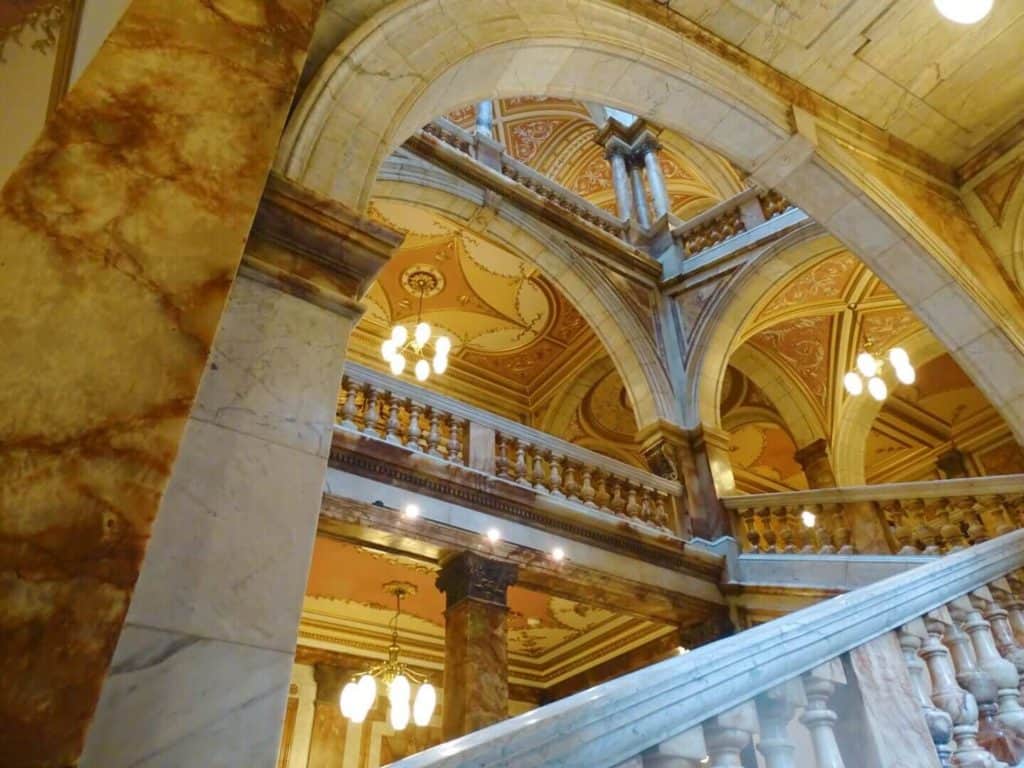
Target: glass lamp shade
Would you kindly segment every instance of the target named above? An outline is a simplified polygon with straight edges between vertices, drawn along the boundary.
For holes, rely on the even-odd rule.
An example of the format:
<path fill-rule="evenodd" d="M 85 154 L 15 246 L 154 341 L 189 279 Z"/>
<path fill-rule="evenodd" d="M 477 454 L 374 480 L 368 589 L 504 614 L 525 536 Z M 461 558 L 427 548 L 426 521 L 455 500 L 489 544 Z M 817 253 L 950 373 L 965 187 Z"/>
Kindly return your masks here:
<path fill-rule="evenodd" d="M 444 373 L 447 368 L 448 362 L 448 357 L 437 353 L 434 358 L 432 366 L 433 366 L 434 373 L 439 375 Z"/>
<path fill-rule="evenodd" d="M 435 351 L 437 355 L 447 356 L 451 349 L 451 340 L 446 336 L 439 336 L 435 343 Z"/>
<path fill-rule="evenodd" d="M 392 707 L 399 703 L 403 703 L 408 707 L 411 694 L 411 688 L 409 680 L 406 676 L 399 674 L 390 682 L 388 694 Z"/>
<path fill-rule="evenodd" d="M 916 374 L 915 369 L 910 365 L 909 364 L 896 367 L 895 371 L 897 379 L 904 385 L 908 385 L 913 384 L 916 380 Z"/>
<path fill-rule="evenodd" d="M 934 0 L 934 4 L 937 10 L 946 18 L 959 24 L 973 24 L 982 20 L 990 11 L 993 5 L 993 0 Z"/>
<path fill-rule="evenodd" d="M 358 707 L 359 689 L 355 682 L 349 682 L 343 688 L 340 698 L 340 707 L 342 715 L 350 720 Z"/>
<path fill-rule="evenodd" d="M 901 367 L 910 365 L 910 361 L 908 353 L 903 349 L 899 347 L 893 347 L 888 353 L 888 358 L 893 367 L 897 369 Z"/>
<path fill-rule="evenodd" d="M 844 377 L 843 382 L 845 390 L 852 396 L 858 396 L 863 392 L 864 388 L 863 380 L 859 374 L 853 371 L 849 371 Z"/>
<path fill-rule="evenodd" d="M 404 730 L 408 725 L 410 718 L 410 706 L 408 700 L 402 701 L 392 701 L 389 711 L 389 722 L 393 730 L 398 731 Z"/>
<path fill-rule="evenodd" d="M 861 352 L 856 359 L 856 366 L 861 375 L 867 378 L 875 376 L 878 370 L 878 364 L 875 358 L 869 352 Z"/>
<path fill-rule="evenodd" d="M 376 698 L 377 690 L 376 680 L 371 675 L 363 675 L 358 681 L 358 685 L 359 699 L 358 697 L 359 708 L 368 711 L 373 705 Z"/>
<path fill-rule="evenodd" d="M 421 359 L 416 362 L 414 369 L 415 376 L 418 381 L 424 381 L 428 378 L 430 371 L 430 364 L 425 359 Z"/>
<path fill-rule="evenodd" d="M 431 718 L 436 705 L 436 691 L 430 683 L 423 683 L 418 690 L 413 705 L 413 719 L 416 725 L 421 727 L 427 725 Z"/>
<path fill-rule="evenodd" d="M 404 371 L 406 364 L 406 360 L 403 354 L 396 354 L 391 357 L 389 364 L 391 373 L 396 376 L 400 375 Z"/>
<path fill-rule="evenodd" d="M 414 334 L 414 341 L 418 347 L 422 347 L 429 340 L 431 332 L 430 325 L 425 322 L 421 322 L 415 327 Z"/>
<path fill-rule="evenodd" d="M 887 396 L 888 392 L 886 384 L 881 378 L 874 376 L 868 380 L 867 387 L 869 394 L 877 401 L 883 401 Z"/>
<path fill-rule="evenodd" d="M 382 358 L 389 363 L 391 359 L 397 352 L 397 345 L 393 339 L 388 339 L 381 344 L 381 352 Z"/>
<path fill-rule="evenodd" d="M 397 325 L 393 327 L 391 334 L 391 338 L 395 343 L 397 347 L 405 344 L 408 338 L 408 331 L 406 327 L 401 325 Z"/>

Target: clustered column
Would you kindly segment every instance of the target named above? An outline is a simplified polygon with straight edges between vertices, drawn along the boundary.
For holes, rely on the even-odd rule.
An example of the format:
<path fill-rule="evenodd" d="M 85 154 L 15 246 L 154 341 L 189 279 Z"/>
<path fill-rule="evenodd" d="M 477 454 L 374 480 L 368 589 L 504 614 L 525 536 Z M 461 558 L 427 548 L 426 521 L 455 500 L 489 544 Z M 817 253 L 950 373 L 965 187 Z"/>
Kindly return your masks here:
<path fill-rule="evenodd" d="M 596 141 L 604 146 L 610 166 L 619 218 L 635 222 L 640 229 L 647 230 L 669 213 L 670 205 L 665 179 L 659 156 L 660 144 L 644 121 L 638 120 L 626 127 L 612 118 L 599 131 Z M 651 206 L 647 203 L 649 190 Z"/>
<path fill-rule="evenodd" d="M 474 552 L 464 551 L 445 561 L 437 579 L 437 587 L 446 594 L 445 661 L 443 696 L 443 736 L 447 741 L 504 719 L 508 716 L 507 589 L 517 578 L 517 566 L 486 558 Z"/>

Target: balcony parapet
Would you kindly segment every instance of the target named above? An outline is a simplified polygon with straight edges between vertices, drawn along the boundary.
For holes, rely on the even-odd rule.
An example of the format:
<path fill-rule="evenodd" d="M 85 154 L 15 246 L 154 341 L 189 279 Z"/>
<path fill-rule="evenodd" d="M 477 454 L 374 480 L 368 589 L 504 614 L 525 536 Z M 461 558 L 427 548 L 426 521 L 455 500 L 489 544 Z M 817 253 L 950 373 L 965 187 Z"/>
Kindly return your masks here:
<path fill-rule="evenodd" d="M 577 516 L 581 511 L 618 526 L 681 542 L 676 532 L 684 530 L 681 484 L 581 447 L 548 434 L 349 361 L 343 383 L 344 396 L 338 429 L 351 433 L 356 433 L 455 465 L 466 466 L 491 478 L 537 497 L 539 506 L 570 507 Z"/>
<path fill-rule="evenodd" d="M 889 553 L 903 555 L 936 555 L 954 552 L 1024 527 L 1024 474 L 916 482 L 727 497 L 722 499 L 723 505 L 732 512 L 736 537 L 744 552 L 791 554 L 853 554 L 852 530 L 858 519 L 873 518 L 882 529 Z"/>

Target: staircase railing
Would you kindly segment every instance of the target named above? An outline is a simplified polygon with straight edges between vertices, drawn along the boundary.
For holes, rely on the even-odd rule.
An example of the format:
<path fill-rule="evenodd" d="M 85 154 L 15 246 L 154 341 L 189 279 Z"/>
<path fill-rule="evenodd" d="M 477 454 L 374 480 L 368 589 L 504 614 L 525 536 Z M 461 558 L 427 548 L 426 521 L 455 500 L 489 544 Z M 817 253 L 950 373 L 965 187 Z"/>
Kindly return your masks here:
<path fill-rule="evenodd" d="M 472 468 L 575 507 L 612 516 L 663 534 L 681 530 L 682 511 L 682 484 L 567 442 L 551 435 L 354 363 L 346 362 L 339 428 L 359 433 L 433 457 Z"/>
<path fill-rule="evenodd" d="M 768 768 L 850 768 L 953 765 L 992 768 L 1024 759 L 1024 716 L 1018 691 L 1024 664 L 1024 613 L 1015 572 L 1024 566 L 1024 531 L 1019 530 L 646 668 L 394 763 L 397 768 L 475 766 L 493 768 L 630 767 L 722 768 L 754 764 L 740 754 L 756 746 Z"/>
<path fill-rule="evenodd" d="M 728 497 L 721 500 L 733 516 L 733 529 L 744 552 L 827 554 L 851 554 L 854 550 L 851 531 L 857 517 L 874 520 L 882 528 L 889 551 L 898 554 L 940 554 L 954 551 L 1024 527 L 1024 474 L 904 483 Z"/>

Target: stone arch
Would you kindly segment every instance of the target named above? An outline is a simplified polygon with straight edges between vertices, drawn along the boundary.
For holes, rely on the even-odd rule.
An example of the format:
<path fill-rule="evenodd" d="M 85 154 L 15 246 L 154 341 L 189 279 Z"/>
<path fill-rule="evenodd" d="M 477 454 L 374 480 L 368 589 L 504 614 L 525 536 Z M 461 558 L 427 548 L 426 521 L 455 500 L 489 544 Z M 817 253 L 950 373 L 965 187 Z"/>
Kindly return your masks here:
<path fill-rule="evenodd" d="M 1011 242 L 1010 266 L 1018 286 L 1024 290 L 1024 183 L 1018 183 L 1011 205 L 1016 208 L 1018 212 Z"/>
<path fill-rule="evenodd" d="M 566 431 L 576 410 L 592 387 L 613 370 L 614 366 L 609 358 L 598 358 L 584 368 L 550 405 L 543 423 L 537 426 L 543 431 L 558 436 Z"/>
<path fill-rule="evenodd" d="M 534 221 L 512 209 L 501 208 L 495 215 L 479 215 L 488 209 L 482 192 L 453 177 L 423 165 L 395 163 L 391 167 L 385 166 L 374 189 L 374 196 L 429 207 L 488 236 L 527 262 L 533 264 L 559 287 L 588 322 L 600 340 L 623 380 L 641 428 L 658 422 L 679 423 L 678 410 L 667 375 L 659 360 L 654 341 L 647 330 L 636 320 L 618 292 L 593 265 L 583 260 Z"/>
<path fill-rule="evenodd" d="M 1024 377 L 1018 376 L 1024 344 L 983 293 L 960 284 L 974 279 L 966 272 L 955 279 L 920 243 L 925 241 L 951 263 L 959 263 L 956 254 L 928 235 L 927 229 L 899 196 L 870 187 L 873 197 L 886 200 L 887 211 L 867 197 L 871 182 L 823 155 L 811 138 L 795 133 L 792 105 L 697 42 L 621 7 L 596 0 L 582 0 L 562 6 L 530 0 L 482 3 L 477 0 L 407 0 L 390 4 L 348 36 L 329 57 L 299 103 L 284 134 L 277 166 L 285 175 L 360 210 L 365 210 L 379 166 L 411 132 L 449 109 L 484 98 L 541 95 L 601 102 L 647 118 L 720 152 L 764 186 L 776 188 L 820 222 L 883 279 L 941 341 L 1004 416 L 1020 440 L 1024 440 Z"/>

